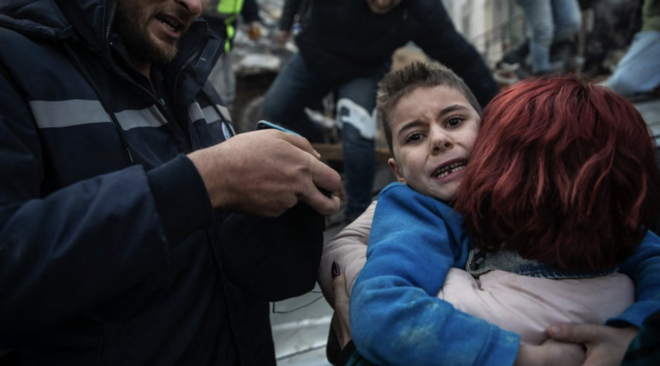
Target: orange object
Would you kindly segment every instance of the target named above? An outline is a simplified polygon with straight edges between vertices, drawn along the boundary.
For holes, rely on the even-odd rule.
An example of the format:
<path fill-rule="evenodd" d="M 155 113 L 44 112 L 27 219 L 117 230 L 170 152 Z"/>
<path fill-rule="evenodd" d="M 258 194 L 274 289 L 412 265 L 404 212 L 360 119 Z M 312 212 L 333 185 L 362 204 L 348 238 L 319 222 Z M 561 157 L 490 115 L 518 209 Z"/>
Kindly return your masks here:
<path fill-rule="evenodd" d="M 260 29 L 259 25 L 255 22 L 251 22 L 253 23 L 250 23 L 249 28 L 247 33 L 248 37 L 252 40 L 256 40 L 261 37 L 260 36 Z"/>

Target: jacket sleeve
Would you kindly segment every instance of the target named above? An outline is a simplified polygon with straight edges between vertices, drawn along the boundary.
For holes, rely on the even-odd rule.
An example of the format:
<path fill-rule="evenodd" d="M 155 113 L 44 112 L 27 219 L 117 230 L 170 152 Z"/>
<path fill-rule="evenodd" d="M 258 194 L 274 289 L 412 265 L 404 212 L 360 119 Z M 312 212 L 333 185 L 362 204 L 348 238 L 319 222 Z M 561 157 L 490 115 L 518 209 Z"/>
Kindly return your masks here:
<path fill-rule="evenodd" d="M 495 95 L 499 89 L 489 69 L 476 49 L 460 34 L 456 30 L 441 1 L 426 1 L 430 8 L 423 23 L 422 29 L 413 41 L 430 56 L 452 70 L 463 79 L 474 94 L 481 106 L 484 107 Z"/>
<path fill-rule="evenodd" d="M 660 311 L 660 238 L 652 232 L 648 231 L 643 241 L 635 252 L 635 254 L 619 265 L 620 271 L 630 277 L 635 282 L 636 292 L 636 302 L 627 309 L 624 313 L 617 317 L 608 320 L 607 324 L 615 326 L 622 326 L 633 325 L 640 327 L 646 318 L 656 312 Z"/>
<path fill-rule="evenodd" d="M 261 21 L 259 14 L 259 8 L 256 0 L 245 0 L 242 7 L 241 12 L 241 16 L 244 22 L 247 23 Z"/>
<path fill-rule="evenodd" d="M 262 301 L 280 301 L 291 297 L 303 295 L 314 288 L 323 246 L 323 233 L 325 229 L 325 218 L 305 204 L 300 203 L 278 218 L 261 217 L 236 213 L 229 214 L 220 227 L 219 238 L 220 247 L 215 253 L 223 265 L 225 272 L 230 280 L 249 296 Z"/>
<path fill-rule="evenodd" d="M 140 165 L 84 180 L 47 194 L 42 193 L 42 187 L 47 171 L 38 128 L 27 103 L 20 94 L 8 71 L 0 65 L 0 180 L 0 302 L 0 348 L 11 347 L 49 328 L 70 320 L 103 303 L 141 282 L 156 270 L 168 266 L 170 246 L 159 217 L 147 174 Z"/>
<path fill-rule="evenodd" d="M 334 297 L 331 270 L 332 263 L 335 262 L 339 265 L 340 269 L 345 275 L 348 294 L 350 295 L 357 276 L 364 266 L 366 259 L 367 245 L 371 228 L 374 213 L 377 201 L 374 201 L 358 218 L 346 227 L 329 242 L 324 247 L 321 262 L 318 271 L 318 281 L 323 292 L 325 298 L 330 304 L 334 304 Z"/>
<path fill-rule="evenodd" d="M 301 0 L 284 0 L 281 17 L 279 24 L 279 29 L 286 31 L 291 31 L 292 27 L 294 23 L 295 16 L 299 13 L 301 5 Z"/>
<path fill-rule="evenodd" d="M 414 197 L 397 195 L 397 190 L 385 190 L 378 199 L 368 251 L 366 264 L 357 279 L 350 301 L 350 317 L 353 340 L 359 352 L 375 364 L 402 365 L 512 365 L 516 357 L 519 343 L 519 335 L 502 330 L 482 320 L 454 309 L 452 305 L 436 297 L 450 269 L 458 258 L 466 255 L 468 248 L 450 238 L 450 226 L 439 214 L 440 209 L 452 210 L 444 205 L 437 205 L 433 199 L 418 199 L 421 195 Z"/>

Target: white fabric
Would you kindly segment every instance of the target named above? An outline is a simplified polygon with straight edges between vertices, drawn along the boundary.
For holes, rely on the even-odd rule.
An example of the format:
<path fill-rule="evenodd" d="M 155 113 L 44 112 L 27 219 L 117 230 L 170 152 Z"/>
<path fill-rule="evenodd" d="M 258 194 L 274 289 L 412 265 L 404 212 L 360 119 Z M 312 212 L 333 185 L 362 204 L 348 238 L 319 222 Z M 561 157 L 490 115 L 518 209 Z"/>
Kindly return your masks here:
<path fill-rule="evenodd" d="M 634 302 L 634 284 L 626 275 L 620 274 L 584 279 L 566 279 L 558 280 L 523 276 L 498 270 L 489 272 L 476 279 L 466 271 L 453 268 L 449 272 L 444 287 L 437 296 L 453 304 L 455 308 L 478 317 L 507 330 L 520 334 L 523 342 L 533 344 L 539 344 L 549 338 L 545 332 L 549 325 L 564 323 L 582 323 L 603 324 L 607 319 L 620 314 Z"/>
<path fill-rule="evenodd" d="M 360 133 L 363 138 L 371 140 L 375 139 L 377 119 L 375 108 L 371 114 L 365 108 L 349 99 L 343 98 L 338 100 L 336 109 L 340 111 L 344 110 L 347 111 L 347 116 L 340 113 L 337 119 L 339 124 L 340 129 L 344 123 L 349 124 L 356 128 Z"/>
<path fill-rule="evenodd" d="M 318 281 L 324 294 L 326 299 L 331 303 L 334 301 L 331 272 L 331 266 L 333 261 L 337 262 L 342 272 L 345 273 L 347 290 L 350 295 L 356 278 L 366 262 L 366 254 L 369 235 L 376 205 L 376 201 L 373 201 L 363 214 L 345 228 L 324 246 L 319 272 Z"/>

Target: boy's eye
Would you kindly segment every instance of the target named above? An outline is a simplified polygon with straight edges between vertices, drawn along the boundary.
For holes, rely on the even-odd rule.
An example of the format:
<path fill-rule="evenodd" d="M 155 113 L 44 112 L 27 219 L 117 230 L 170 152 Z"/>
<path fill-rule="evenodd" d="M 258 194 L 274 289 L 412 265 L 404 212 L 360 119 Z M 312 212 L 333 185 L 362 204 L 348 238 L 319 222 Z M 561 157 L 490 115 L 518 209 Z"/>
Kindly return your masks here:
<path fill-rule="evenodd" d="M 455 127 L 461 124 L 461 123 L 464 119 L 465 118 L 458 116 L 454 116 L 456 117 L 452 117 L 447 120 L 447 126 L 450 127 Z"/>
<path fill-rule="evenodd" d="M 407 143 L 414 142 L 421 140 L 423 137 L 424 136 L 420 133 L 415 133 L 411 134 L 407 137 L 405 142 Z"/>

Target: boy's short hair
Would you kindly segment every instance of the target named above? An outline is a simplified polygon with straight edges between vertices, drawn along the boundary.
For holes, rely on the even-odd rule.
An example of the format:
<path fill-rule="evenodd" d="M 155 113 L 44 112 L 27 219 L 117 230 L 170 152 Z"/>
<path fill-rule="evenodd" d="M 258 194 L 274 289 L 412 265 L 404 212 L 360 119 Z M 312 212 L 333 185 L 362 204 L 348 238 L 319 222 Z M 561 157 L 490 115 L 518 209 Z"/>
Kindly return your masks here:
<path fill-rule="evenodd" d="M 485 109 L 480 132 L 459 189 L 455 209 L 463 215 L 466 230 L 479 248 L 489 251 L 504 249 L 513 251 L 524 257 L 566 269 L 602 270 L 610 268 L 634 253 L 660 208 L 660 172 L 658 166 L 656 145 L 643 118 L 631 103 L 608 89 L 588 82 L 577 76 L 569 76 L 523 81 L 496 96 Z"/>
<path fill-rule="evenodd" d="M 462 79 L 452 71 L 446 67 L 437 63 L 429 64 L 416 61 L 406 66 L 399 70 L 389 72 L 381 81 L 378 86 L 377 95 L 377 112 L 378 118 L 383 127 L 389 149 L 393 154 L 392 141 L 392 133 L 390 125 L 390 121 L 391 113 L 402 98 L 410 94 L 417 89 L 422 87 L 427 88 L 439 86 L 445 86 L 456 90 L 463 94 L 466 99 L 479 115 L 481 115 L 481 108 L 476 98 L 472 92 Z"/>

